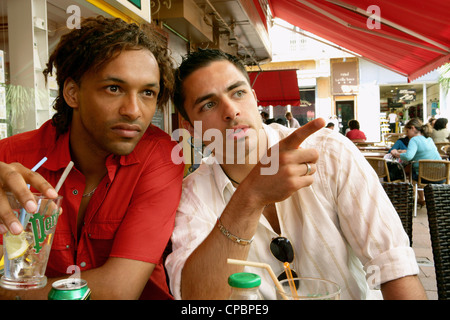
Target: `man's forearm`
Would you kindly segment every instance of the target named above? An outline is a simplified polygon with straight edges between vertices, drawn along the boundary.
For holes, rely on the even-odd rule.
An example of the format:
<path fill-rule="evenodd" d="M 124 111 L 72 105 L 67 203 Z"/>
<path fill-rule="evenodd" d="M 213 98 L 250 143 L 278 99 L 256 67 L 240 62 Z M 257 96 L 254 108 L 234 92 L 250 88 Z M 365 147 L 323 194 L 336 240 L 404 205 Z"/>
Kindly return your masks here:
<path fill-rule="evenodd" d="M 183 299 L 226 299 L 229 295 L 230 291 L 227 281 L 228 276 L 237 272 L 242 272 L 243 267 L 234 265 L 227 264 L 227 258 L 246 260 L 249 252 L 249 246 L 244 246 L 230 240 L 220 231 L 218 227 L 214 228 L 205 240 L 191 255 L 187 260 L 182 272 L 181 293 Z M 240 203 L 238 198 L 240 193 L 236 192 L 236 198 L 232 199 L 224 211 L 221 217 L 221 222 L 229 232 L 243 239 L 251 239 L 255 233 L 263 207 L 250 207 L 246 204 Z"/>
<path fill-rule="evenodd" d="M 401 278 L 387 282 L 381 285 L 381 289 L 383 296 L 384 300 L 427 300 L 427 296 L 418 276 L 407 276 L 402 278 Z"/>
<path fill-rule="evenodd" d="M 146 262 L 121 258 L 109 258 L 105 264 L 100 267 L 88 270 L 80 273 L 80 277 L 87 281 L 88 285 L 92 292 L 91 299 L 102 300 L 110 300 L 119 299 L 123 300 L 138 299 L 142 292 L 156 265 Z M 0 299 L 9 300 L 19 299 L 28 300 L 46 300 L 51 289 L 52 283 L 58 280 L 69 278 L 69 275 L 57 278 L 49 278 L 46 286 L 42 289 L 26 290 L 5 290 L 0 288 Z"/>

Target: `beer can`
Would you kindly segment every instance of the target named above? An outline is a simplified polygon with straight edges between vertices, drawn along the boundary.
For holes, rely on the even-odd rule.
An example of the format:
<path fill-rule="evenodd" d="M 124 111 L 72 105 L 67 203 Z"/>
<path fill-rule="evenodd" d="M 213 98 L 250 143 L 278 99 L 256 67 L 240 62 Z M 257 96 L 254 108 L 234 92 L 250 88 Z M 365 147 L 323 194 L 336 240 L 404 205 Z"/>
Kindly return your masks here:
<path fill-rule="evenodd" d="M 48 300 L 90 300 L 91 292 L 87 285 L 87 281 L 80 279 L 74 279 L 68 278 L 70 279 L 65 279 L 56 281 L 52 284 L 52 288 L 48 296 Z"/>

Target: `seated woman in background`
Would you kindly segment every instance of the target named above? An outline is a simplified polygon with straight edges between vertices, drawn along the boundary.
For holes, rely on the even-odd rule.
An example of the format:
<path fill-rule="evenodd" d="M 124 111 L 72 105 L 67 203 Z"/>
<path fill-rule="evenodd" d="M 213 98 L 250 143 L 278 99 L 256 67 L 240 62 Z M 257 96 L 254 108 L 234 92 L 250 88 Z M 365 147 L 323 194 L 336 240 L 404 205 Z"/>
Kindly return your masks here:
<path fill-rule="evenodd" d="M 388 154 L 384 156 L 385 159 L 392 160 L 400 160 L 402 163 L 403 168 L 408 164 L 406 162 L 402 162 L 400 158 L 400 154 L 406 152 L 410 139 L 416 135 L 417 135 L 416 131 L 405 128 L 406 132 L 406 136 L 397 140 L 390 150 Z M 387 164 L 391 181 L 397 180 L 405 178 L 402 170 L 396 164 L 388 162 Z M 410 169 L 409 167 L 404 168 L 406 175 L 408 174 Z"/>
<path fill-rule="evenodd" d="M 410 130 L 406 130 L 406 136 L 402 138 L 399 138 L 391 148 L 388 152 L 395 158 L 400 158 L 400 154 L 406 152 L 409 143 L 410 137 L 411 139 L 414 135 L 414 131 Z"/>
<path fill-rule="evenodd" d="M 350 129 L 351 130 L 346 133 L 346 137 L 350 139 L 353 142 L 364 142 L 366 141 L 366 137 L 364 133 L 360 130 L 359 131 L 360 127 L 359 123 L 357 120 L 353 119 L 348 122 L 348 125 Z"/>
<path fill-rule="evenodd" d="M 435 121 L 435 122 L 433 131 L 431 136 L 434 142 L 437 143 L 442 143 L 449 142 L 449 138 L 450 132 L 447 128 L 448 120 L 445 118 L 440 118 Z"/>
<path fill-rule="evenodd" d="M 417 161 L 422 159 L 435 160 L 442 160 L 442 159 L 431 137 L 432 131 L 433 130 L 430 124 L 423 125 L 422 121 L 418 118 L 414 118 L 407 123 L 405 127 L 407 131 L 408 136 L 411 135 L 412 137 L 409 141 L 406 152 L 399 154 L 402 161 Z M 412 167 L 412 177 L 416 182 L 418 179 L 418 171 L 419 163 L 415 162 Z M 423 191 L 419 191 L 419 196 L 418 205 L 419 203 L 422 207 L 425 203 Z M 409 131 L 413 131 L 410 134 Z"/>

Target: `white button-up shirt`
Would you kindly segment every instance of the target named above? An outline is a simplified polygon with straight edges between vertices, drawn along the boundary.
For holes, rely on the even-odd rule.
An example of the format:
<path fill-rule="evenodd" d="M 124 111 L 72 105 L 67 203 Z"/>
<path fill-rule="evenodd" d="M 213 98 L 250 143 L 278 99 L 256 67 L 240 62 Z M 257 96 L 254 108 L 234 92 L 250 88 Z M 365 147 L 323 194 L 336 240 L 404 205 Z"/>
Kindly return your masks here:
<path fill-rule="evenodd" d="M 317 149 L 319 153 L 314 183 L 310 186 L 300 189 L 287 199 L 276 204 L 282 236 L 287 237 L 293 245 L 295 254 L 293 268 L 299 276 L 321 278 L 336 282 L 341 288 L 341 299 L 372 299 L 381 297 L 379 290 L 370 290 L 382 283 L 405 276 L 418 274 L 419 270 L 414 253 L 397 213 L 383 189 L 375 172 L 352 142 L 342 135 L 325 128 L 308 137 L 300 147 Z M 211 232 L 235 190 L 217 162 L 205 158 L 199 168 L 184 179 L 183 190 L 172 237 L 173 251 L 166 260 L 172 293 L 176 299 L 181 299 L 181 271 L 188 257 Z M 276 275 L 284 271 L 283 264 L 271 254 L 269 247 L 272 238 L 279 236 L 262 214 L 248 257 L 248 261 L 268 263 Z M 263 280 L 260 290 L 265 299 L 276 299 L 274 283 L 266 270 L 254 267 L 245 267 L 244 271 L 259 274 Z M 293 131 L 276 124 L 264 127 L 270 147 Z"/>

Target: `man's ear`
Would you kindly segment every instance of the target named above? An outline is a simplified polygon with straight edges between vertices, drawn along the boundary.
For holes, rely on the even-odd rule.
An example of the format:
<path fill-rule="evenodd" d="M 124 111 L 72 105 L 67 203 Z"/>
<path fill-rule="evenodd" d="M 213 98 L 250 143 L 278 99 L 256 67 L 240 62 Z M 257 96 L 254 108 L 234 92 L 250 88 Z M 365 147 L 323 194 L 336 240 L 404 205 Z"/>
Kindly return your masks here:
<path fill-rule="evenodd" d="M 79 86 L 73 79 L 69 78 L 67 79 L 66 79 L 64 83 L 63 94 L 65 100 L 68 105 L 73 108 L 78 108 L 79 104 L 78 98 Z"/>
<path fill-rule="evenodd" d="M 254 97 L 255 100 L 258 101 L 256 93 L 254 89 L 252 89 L 252 90 Z"/>
<path fill-rule="evenodd" d="M 194 129 L 190 122 L 187 120 L 185 120 L 184 117 L 181 121 L 181 124 L 184 129 L 188 130 L 192 137 L 194 136 Z"/>

